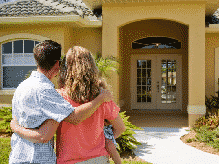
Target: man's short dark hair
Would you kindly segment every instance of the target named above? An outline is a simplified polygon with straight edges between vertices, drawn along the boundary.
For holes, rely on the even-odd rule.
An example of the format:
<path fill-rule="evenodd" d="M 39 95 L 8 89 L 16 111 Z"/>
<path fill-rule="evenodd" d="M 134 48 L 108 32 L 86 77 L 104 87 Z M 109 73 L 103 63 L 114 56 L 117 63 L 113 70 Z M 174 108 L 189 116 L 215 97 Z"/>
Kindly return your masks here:
<path fill-rule="evenodd" d="M 46 69 L 44 70 L 48 71 L 54 66 L 58 59 L 59 60 L 61 56 L 61 45 L 58 43 L 51 40 L 45 40 L 36 45 L 33 50 L 35 61 L 36 59 L 37 65 L 37 66 L 41 68 L 42 69 Z"/>

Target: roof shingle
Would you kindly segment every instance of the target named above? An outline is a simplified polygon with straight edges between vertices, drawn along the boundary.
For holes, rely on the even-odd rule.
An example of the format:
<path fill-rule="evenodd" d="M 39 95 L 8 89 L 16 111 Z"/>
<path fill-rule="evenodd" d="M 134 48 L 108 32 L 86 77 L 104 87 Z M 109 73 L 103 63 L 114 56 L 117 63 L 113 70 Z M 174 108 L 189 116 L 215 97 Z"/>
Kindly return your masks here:
<path fill-rule="evenodd" d="M 92 11 L 84 4 L 82 0 L 67 1 L 68 0 L 23 0 L 21 1 L 16 1 L 12 3 L 8 3 L 2 4 L 0 6 L 0 17 L 10 16 L 17 17 L 21 16 L 24 17 L 39 15 L 44 15 L 48 16 L 55 15 L 78 15 L 82 17 L 86 16 L 91 17 L 95 17 Z"/>

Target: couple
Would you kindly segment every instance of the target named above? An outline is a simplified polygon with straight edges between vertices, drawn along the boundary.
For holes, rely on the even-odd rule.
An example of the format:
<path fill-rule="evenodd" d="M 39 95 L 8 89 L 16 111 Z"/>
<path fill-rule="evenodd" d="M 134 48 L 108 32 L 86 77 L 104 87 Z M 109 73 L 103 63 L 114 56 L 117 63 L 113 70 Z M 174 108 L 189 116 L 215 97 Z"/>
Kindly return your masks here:
<path fill-rule="evenodd" d="M 66 69 L 60 69 L 60 65 L 65 66 L 65 61 L 60 64 L 61 50 L 61 45 L 55 42 L 50 41 L 44 41 L 35 46 L 34 51 L 34 57 L 37 64 L 37 71 L 33 71 L 30 77 L 21 83 L 16 90 L 12 102 L 12 113 L 13 119 L 11 122 L 11 127 L 14 132 L 11 138 L 11 151 L 9 159 L 9 164 L 24 163 L 52 164 L 59 163 L 73 163 L 86 164 L 90 163 L 101 164 L 109 163 L 109 155 L 111 155 L 115 163 L 121 163 L 119 155 L 114 146 L 115 139 L 125 131 L 125 126 L 121 118 L 118 114 L 120 110 L 112 100 L 112 95 L 106 90 L 106 86 L 99 76 L 98 70 L 96 66 L 93 58 L 89 51 L 84 48 L 77 46 L 70 48 L 66 56 Z M 60 70 L 59 79 L 59 84 L 62 89 L 55 90 L 51 80 Z M 54 135 L 57 129 L 56 156 L 54 152 Z M 111 125 L 106 127 L 106 131 L 103 130 L 104 126 L 104 121 Z M 114 136 L 109 134 L 112 130 L 109 126 L 113 127 Z"/>

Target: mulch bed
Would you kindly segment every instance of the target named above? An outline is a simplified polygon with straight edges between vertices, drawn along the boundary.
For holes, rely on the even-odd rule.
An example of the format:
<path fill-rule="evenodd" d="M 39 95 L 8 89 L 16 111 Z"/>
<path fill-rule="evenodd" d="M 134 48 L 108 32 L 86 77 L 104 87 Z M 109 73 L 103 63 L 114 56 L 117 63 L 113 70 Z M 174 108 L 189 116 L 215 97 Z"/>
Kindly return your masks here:
<path fill-rule="evenodd" d="M 123 160 L 132 161 L 137 161 L 144 162 L 148 162 L 144 160 L 135 155 L 134 153 L 130 152 L 125 152 L 127 153 L 123 154 L 120 155 Z"/>
<path fill-rule="evenodd" d="M 219 155 L 219 151 L 208 145 L 206 145 L 206 143 L 195 141 L 193 141 L 189 143 L 186 141 L 189 139 L 197 138 L 194 136 L 196 136 L 196 132 L 193 130 L 192 130 L 187 134 L 185 135 L 180 138 L 182 142 L 190 146 L 195 147 L 195 148 L 200 150 L 204 152 L 210 153 L 215 155 Z"/>
<path fill-rule="evenodd" d="M 0 138 L 10 138 L 11 137 L 12 133 L 10 133 L 0 132 Z"/>

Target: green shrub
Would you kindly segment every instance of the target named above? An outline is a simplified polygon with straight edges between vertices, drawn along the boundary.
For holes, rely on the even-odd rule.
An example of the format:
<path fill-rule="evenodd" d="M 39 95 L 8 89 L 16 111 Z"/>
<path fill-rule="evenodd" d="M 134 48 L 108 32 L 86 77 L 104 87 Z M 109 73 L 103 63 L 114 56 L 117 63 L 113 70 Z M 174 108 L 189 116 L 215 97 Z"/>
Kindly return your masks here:
<path fill-rule="evenodd" d="M 219 149 L 219 129 L 217 128 L 213 130 L 212 131 L 210 127 L 205 125 L 206 126 L 203 126 L 198 129 L 196 129 L 197 134 L 196 136 L 197 140 L 201 142 L 205 142 L 207 145 L 211 146 L 216 149 Z"/>
<path fill-rule="evenodd" d="M 10 138 L 0 138 L 0 163 L 3 164 L 8 164 L 9 155 L 11 151 L 10 140 Z"/>
<path fill-rule="evenodd" d="M 185 141 L 188 143 L 190 143 L 197 140 L 194 138 L 190 138 Z"/>
<path fill-rule="evenodd" d="M 203 126 L 196 130 L 197 133 L 196 137 L 199 141 L 203 142 L 207 142 L 205 143 L 212 141 L 214 141 L 214 139 L 216 136 L 214 132 L 212 131 L 210 131 L 209 126 Z"/>
<path fill-rule="evenodd" d="M 10 127 L 10 123 L 12 119 L 12 107 L 2 107 L 4 108 L 0 109 L 0 118 L 4 118 L 2 119 L 4 120 L 0 121 L 0 131 L 8 133 L 12 133 L 12 131 Z"/>
<path fill-rule="evenodd" d="M 204 116 L 198 119 L 195 123 L 193 127 L 193 128 L 196 132 L 196 140 L 200 142 L 203 142 L 212 147 L 219 150 L 219 117 L 215 114 L 213 115 Z"/>
<path fill-rule="evenodd" d="M 117 149 L 120 154 L 123 154 L 129 152 L 133 154 L 133 149 L 137 148 L 137 145 L 141 145 L 141 143 L 137 141 L 133 135 L 134 134 L 136 133 L 132 130 L 134 129 L 138 130 L 142 130 L 142 129 L 134 125 L 130 122 L 128 120 L 129 116 L 127 116 L 126 117 L 125 112 L 120 112 L 122 113 L 119 113 L 125 125 L 126 129 L 126 131 L 122 133 L 122 135 L 116 139 L 116 141 L 118 144 L 118 145 Z"/>
<path fill-rule="evenodd" d="M 118 144 L 118 151 L 120 154 L 129 152 L 133 153 L 133 149 L 137 148 L 137 145 L 141 145 L 141 143 L 137 141 L 133 135 L 136 133 L 132 130 L 134 129 L 138 130 L 142 130 L 142 129 L 134 125 L 130 122 L 128 120 L 129 116 L 127 116 L 126 117 L 125 112 L 120 112 L 122 113 L 119 113 L 125 125 L 126 129 L 126 131 L 119 137 L 116 140 Z M 2 119 L 4 120 L 0 121 L 0 129 L 5 132 L 10 133 L 12 133 L 12 131 L 10 127 L 10 122 L 12 119 L 12 108 L 10 107 L 2 107 L 4 108 L 0 109 L 0 118 L 4 118 Z"/>
<path fill-rule="evenodd" d="M 195 122 L 194 126 L 194 130 L 198 129 L 203 126 L 206 126 L 210 129 L 208 130 L 213 130 L 219 126 L 219 117 L 215 115 L 213 116 L 207 116 L 209 117 L 204 116 L 200 118 Z"/>
<path fill-rule="evenodd" d="M 206 95 L 205 98 L 206 112 L 205 116 L 206 114 L 206 117 L 212 116 L 214 115 L 218 116 L 219 102 L 219 97 L 217 96 L 212 96 L 211 94 L 211 98 L 208 98 Z M 217 91 L 216 93 L 218 93 Z"/>

